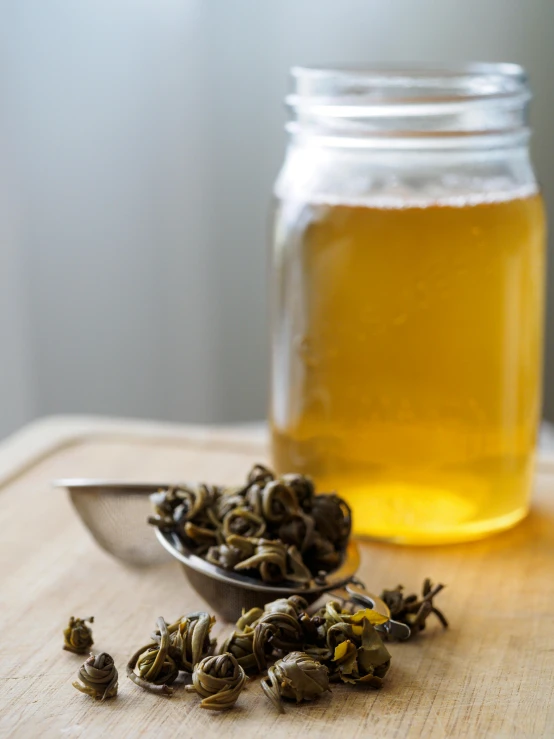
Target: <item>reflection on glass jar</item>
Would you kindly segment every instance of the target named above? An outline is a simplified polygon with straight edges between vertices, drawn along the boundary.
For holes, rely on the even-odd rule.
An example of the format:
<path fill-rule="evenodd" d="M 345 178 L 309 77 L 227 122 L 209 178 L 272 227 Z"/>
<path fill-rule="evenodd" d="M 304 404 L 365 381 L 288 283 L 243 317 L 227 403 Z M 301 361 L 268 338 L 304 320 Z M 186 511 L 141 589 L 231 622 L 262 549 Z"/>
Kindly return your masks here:
<path fill-rule="evenodd" d="M 523 70 L 513 65 L 479 65 L 459 70 L 395 70 L 355 71 L 295 69 L 296 92 L 288 98 L 293 114 L 287 158 L 277 182 L 273 279 L 272 389 L 271 416 L 274 463 L 279 471 L 310 473 L 322 489 L 337 490 L 352 504 L 357 533 L 413 544 L 467 540 L 513 525 L 527 513 L 540 402 L 544 260 L 544 213 L 528 154 L 527 106 L 529 94 Z"/>

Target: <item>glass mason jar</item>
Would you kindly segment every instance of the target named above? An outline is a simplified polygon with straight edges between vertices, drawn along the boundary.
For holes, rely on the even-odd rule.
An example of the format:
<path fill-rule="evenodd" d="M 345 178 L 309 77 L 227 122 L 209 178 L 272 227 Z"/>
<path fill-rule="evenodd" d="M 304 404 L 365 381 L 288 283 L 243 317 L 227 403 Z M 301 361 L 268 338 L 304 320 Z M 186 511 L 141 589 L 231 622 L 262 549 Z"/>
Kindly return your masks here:
<path fill-rule="evenodd" d="M 543 206 L 529 157 L 527 111 L 530 95 L 524 71 L 516 65 L 494 64 L 453 68 L 293 69 L 294 91 L 287 99 L 292 115 L 287 127 L 290 139 L 285 162 L 277 181 L 273 265 L 271 429 L 274 463 L 277 471 L 311 474 L 321 490 L 336 490 L 352 504 L 356 533 L 385 540 L 408 543 L 437 543 L 472 539 L 514 525 L 528 510 L 541 396 L 545 231 Z"/>

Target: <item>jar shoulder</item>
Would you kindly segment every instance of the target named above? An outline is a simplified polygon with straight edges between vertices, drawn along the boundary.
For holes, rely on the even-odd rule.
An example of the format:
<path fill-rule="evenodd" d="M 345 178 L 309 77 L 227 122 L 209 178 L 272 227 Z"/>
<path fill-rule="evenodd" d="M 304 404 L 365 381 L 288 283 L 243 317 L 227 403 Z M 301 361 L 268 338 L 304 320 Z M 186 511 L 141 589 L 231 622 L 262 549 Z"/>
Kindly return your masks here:
<path fill-rule="evenodd" d="M 274 191 L 277 198 L 329 202 L 365 203 L 369 201 L 392 206 L 417 205 L 432 202 L 470 202 L 520 196 L 525 197 L 538 192 L 538 187 L 527 147 L 486 151 L 407 151 L 344 150 L 313 146 L 290 145 L 287 151 L 284 163 L 277 178 Z"/>

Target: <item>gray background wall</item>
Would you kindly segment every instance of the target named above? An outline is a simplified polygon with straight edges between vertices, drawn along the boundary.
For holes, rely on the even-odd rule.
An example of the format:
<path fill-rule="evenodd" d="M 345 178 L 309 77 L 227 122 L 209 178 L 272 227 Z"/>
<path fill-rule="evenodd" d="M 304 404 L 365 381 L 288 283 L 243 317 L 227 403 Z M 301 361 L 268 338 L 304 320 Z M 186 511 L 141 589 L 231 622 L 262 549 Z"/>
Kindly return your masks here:
<path fill-rule="evenodd" d="M 545 0 L 278 0 L 0 0 L 0 436 L 35 416 L 63 412 L 91 412 L 192 421 L 234 421 L 263 418 L 266 404 L 266 360 L 265 269 L 267 221 L 271 187 L 284 151 L 282 100 L 291 64 L 409 60 L 509 60 L 523 63 L 530 73 L 535 94 L 533 111 L 535 163 L 554 219 L 554 149 L 551 132 L 554 121 L 554 1 Z M 546 414 L 554 419 L 554 388 L 547 380 L 554 370 L 554 302 L 551 306 L 546 359 Z M 554 263 L 551 259 L 549 282 L 554 281 Z"/>

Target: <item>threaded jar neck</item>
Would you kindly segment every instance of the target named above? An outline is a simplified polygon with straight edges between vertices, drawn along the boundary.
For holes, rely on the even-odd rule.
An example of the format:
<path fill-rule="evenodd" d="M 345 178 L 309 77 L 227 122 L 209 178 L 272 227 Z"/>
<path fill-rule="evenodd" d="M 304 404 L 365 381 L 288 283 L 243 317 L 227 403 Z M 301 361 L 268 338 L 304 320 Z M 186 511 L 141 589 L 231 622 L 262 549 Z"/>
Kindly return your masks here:
<path fill-rule="evenodd" d="M 377 66 L 366 69 L 338 68 L 333 69 L 296 67 L 292 69 L 293 90 L 286 100 L 290 113 L 287 129 L 292 137 L 321 145 L 340 147 L 435 149 L 440 148 L 492 148 L 525 144 L 529 138 L 528 109 L 531 95 L 526 74 L 522 67 L 514 64 L 473 64 L 459 67 L 436 67 L 421 65 Z"/>

